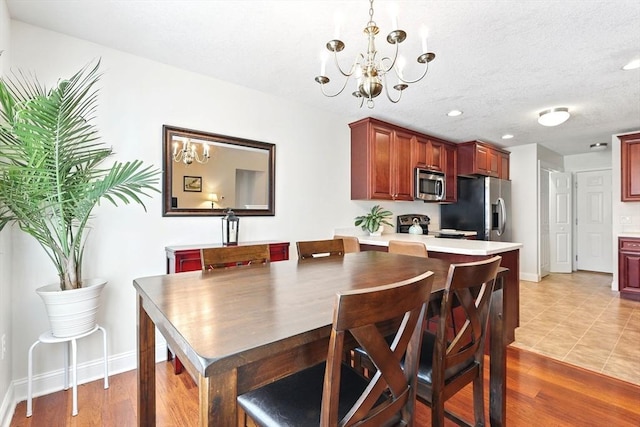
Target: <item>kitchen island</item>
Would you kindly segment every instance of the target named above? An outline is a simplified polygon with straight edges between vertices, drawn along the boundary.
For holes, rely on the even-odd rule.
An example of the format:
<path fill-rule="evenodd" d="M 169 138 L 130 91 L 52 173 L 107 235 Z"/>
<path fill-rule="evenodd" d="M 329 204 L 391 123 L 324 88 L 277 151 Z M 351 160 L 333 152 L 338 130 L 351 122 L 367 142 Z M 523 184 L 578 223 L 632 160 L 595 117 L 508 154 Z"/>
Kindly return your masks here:
<path fill-rule="evenodd" d="M 420 242 L 425 244 L 430 257 L 458 263 L 483 260 L 499 254 L 502 258 L 501 266 L 510 269 L 504 284 L 504 304 L 503 308 L 506 344 L 515 341 L 515 330 L 519 325 L 519 249 L 523 247 L 521 243 L 475 240 L 444 238 L 437 238 L 431 235 L 416 235 L 401 233 L 391 233 L 378 236 L 371 236 L 356 232 L 349 233 L 344 230 L 336 230 L 336 234 L 357 236 L 362 250 L 388 251 L 389 240 Z"/>

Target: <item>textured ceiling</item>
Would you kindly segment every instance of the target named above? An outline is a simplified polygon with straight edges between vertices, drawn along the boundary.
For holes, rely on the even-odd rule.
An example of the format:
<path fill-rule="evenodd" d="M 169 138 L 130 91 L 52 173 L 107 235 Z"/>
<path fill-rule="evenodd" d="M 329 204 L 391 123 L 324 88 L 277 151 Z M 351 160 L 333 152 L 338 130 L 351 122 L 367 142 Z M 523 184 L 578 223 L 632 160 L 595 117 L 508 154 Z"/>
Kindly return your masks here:
<path fill-rule="evenodd" d="M 69 35 L 331 111 L 351 120 L 372 116 L 457 142 L 479 139 L 505 147 L 536 142 L 563 155 L 587 152 L 591 143 L 609 141 L 612 134 L 640 129 L 640 70 L 621 71 L 623 64 L 640 57 L 640 0 L 583 1 L 558 0 L 500 0 L 376 1 L 374 18 L 380 28 L 376 46 L 384 53 L 391 53 L 385 39 L 392 26 L 389 8 L 396 6 L 399 27 L 408 32 L 408 39 L 399 47 L 410 65 L 421 51 L 420 27 L 429 27 L 428 49 L 437 55 L 425 79 L 409 87 L 397 105 L 382 96 L 376 99 L 375 109 L 362 108 L 350 94 L 352 87 L 336 98 L 324 98 L 313 78 L 320 73 L 320 56 L 327 41 L 334 38 L 336 22 L 341 22 L 340 37 L 346 44 L 341 63 L 346 68 L 367 45 L 362 30 L 368 20 L 368 2 L 364 0 L 321 1 L 296 0 L 246 1 L 131 0 L 111 1 L 7 0 L 11 18 Z M 537 124 L 538 111 L 557 106 L 569 107 L 573 117 L 558 127 L 548 128 Z M 453 108 L 463 110 L 463 115 L 452 119 L 445 114 Z M 418 74 L 418 69 L 406 66 L 405 78 Z M 338 82 L 331 62 L 327 63 L 327 73 Z M 500 139 L 507 132 L 516 136 L 510 140 Z"/>

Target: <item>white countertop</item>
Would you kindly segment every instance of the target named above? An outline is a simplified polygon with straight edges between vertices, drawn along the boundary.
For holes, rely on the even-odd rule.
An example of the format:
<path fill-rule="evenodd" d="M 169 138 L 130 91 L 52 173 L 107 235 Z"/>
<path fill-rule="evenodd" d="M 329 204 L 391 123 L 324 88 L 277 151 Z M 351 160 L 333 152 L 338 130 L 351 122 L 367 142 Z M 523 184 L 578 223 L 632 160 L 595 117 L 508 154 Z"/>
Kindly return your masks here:
<path fill-rule="evenodd" d="M 497 254 L 518 249 L 524 246 L 520 243 L 503 242 L 444 238 L 439 238 L 429 235 L 415 235 L 409 234 L 389 233 L 378 237 L 358 234 L 351 234 L 357 236 L 361 244 L 381 246 L 388 246 L 389 240 L 416 241 L 423 242 L 428 251 L 467 255 L 490 255 Z"/>

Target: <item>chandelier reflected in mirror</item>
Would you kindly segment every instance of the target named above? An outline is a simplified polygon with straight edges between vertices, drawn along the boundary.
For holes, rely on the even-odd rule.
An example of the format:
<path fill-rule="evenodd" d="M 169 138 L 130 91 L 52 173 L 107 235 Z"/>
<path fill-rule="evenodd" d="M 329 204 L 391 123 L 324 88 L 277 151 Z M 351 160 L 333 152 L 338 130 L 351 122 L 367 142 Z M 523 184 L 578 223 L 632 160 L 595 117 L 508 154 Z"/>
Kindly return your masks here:
<path fill-rule="evenodd" d="M 425 77 L 428 71 L 429 63 L 435 59 L 435 54 L 426 50 L 426 34 L 423 34 L 422 53 L 417 58 L 417 62 L 425 67 L 422 73 L 416 80 L 406 79 L 403 75 L 403 65 L 398 57 L 399 49 L 399 44 L 403 42 L 407 36 L 406 32 L 400 29 L 395 29 L 387 35 L 387 42 L 395 47 L 395 52 L 392 58 L 388 57 L 377 58 L 378 52 L 375 46 L 375 36 L 379 33 L 379 29 L 373 18 L 374 11 L 373 6 L 373 0 L 370 0 L 369 20 L 364 30 L 368 40 L 367 54 L 359 53 L 349 71 L 343 71 L 338 61 L 338 53 L 344 49 L 345 45 L 341 40 L 335 39 L 328 42 L 325 47 L 333 54 L 337 70 L 346 78 L 340 90 L 332 94 L 326 92 L 325 87 L 331 80 L 324 74 L 324 62 L 321 75 L 315 77 L 315 81 L 319 83 L 323 94 L 328 97 L 335 97 L 344 91 L 351 76 L 355 77 L 357 83 L 356 90 L 351 94 L 360 100 L 360 107 L 366 102 L 368 108 L 374 108 L 374 99 L 384 90 L 387 97 L 392 103 L 396 103 L 400 100 L 402 93 L 408 86 L 421 80 Z M 387 75 L 393 71 L 398 82 L 392 87 L 396 90 L 397 98 L 393 98 L 388 89 Z"/>
<path fill-rule="evenodd" d="M 182 162 L 187 165 L 191 164 L 195 161 L 202 164 L 207 163 L 210 157 L 210 151 L 209 144 L 203 142 L 201 143 L 195 143 L 191 141 L 191 139 L 186 138 L 182 140 L 182 147 L 180 148 L 180 141 L 174 138 L 173 147 L 173 153 L 172 157 L 175 162 Z M 198 154 L 198 145 L 202 145 L 202 152 Z"/>

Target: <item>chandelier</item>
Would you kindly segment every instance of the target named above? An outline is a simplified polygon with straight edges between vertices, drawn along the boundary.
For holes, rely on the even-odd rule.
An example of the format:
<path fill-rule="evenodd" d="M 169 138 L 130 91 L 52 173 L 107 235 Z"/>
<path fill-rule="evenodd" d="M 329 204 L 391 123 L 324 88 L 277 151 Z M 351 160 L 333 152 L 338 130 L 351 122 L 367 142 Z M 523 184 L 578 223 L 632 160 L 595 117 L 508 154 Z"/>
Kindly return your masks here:
<path fill-rule="evenodd" d="M 207 163 L 210 157 L 209 148 L 209 144 L 204 143 L 198 144 L 194 143 L 189 139 L 184 139 L 182 143 L 182 148 L 179 150 L 179 142 L 174 140 L 173 147 L 173 160 L 176 162 L 182 162 L 187 165 L 191 164 L 195 161 L 202 164 Z M 200 155 L 197 150 L 197 145 L 202 145 L 202 152 Z"/>
<path fill-rule="evenodd" d="M 340 40 L 336 39 L 329 41 L 326 45 L 327 49 L 334 54 L 335 63 L 338 70 L 345 78 L 342 88 L 334 94 L 330 94 L 325 91 L 325 85 L 330 82 L 329 77 L 322 75 L 315 77 L 315 81 L 319 83 L 323 94 L 328 97 L 334 97 L 342 93 L 346 87 L 350 77 L 354 74 L 358 84 L 352 95 L 359 99 L 361 108 L 366 98 L 367 108 L 374 108 L 374 99 L 384 90 L 387 97 L 392 103 L 396 103 L 400 100 L 402 93 L 409 85 L 417 82 L 426 76 L 428 69 L 428 64 L 435 59 L 435 54 L 426 50 L 426 36 L 423 37 L 423 53 L 417 57 L 417 62 L 424 65 L 424 70 L 421 76 L 414 80 L 409 80 L 404 78 L 398 54 L 399 44 L 406 39 L 406 32 L 396 28 L 387 35 L 387 42 L 395 47 L 395 52 L 392 58 L 387 57 L 377 58 L 378 53 L 375 47 L 375 36 L 379 33 L 379 29 L 373 18 L 374 11 L 373 6 L 373 0 L 370 0 L 369 19 L 364 31 L 368 38 L 368 45 L 366 54 L 360 53 L 349 70 L 345 72 L 340 66 L 337 53 L 343 50 L 346 45 Z M 397 93 L 397 99 L 393 99 L 388 88 L 387 75 L 393 70 L 398 82 L 393 87 Z M 324 63 L 322 73 L 324 75 Z"/>

